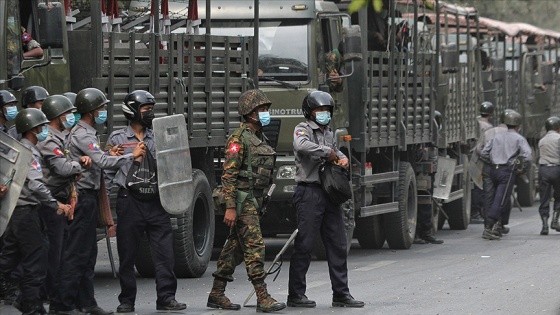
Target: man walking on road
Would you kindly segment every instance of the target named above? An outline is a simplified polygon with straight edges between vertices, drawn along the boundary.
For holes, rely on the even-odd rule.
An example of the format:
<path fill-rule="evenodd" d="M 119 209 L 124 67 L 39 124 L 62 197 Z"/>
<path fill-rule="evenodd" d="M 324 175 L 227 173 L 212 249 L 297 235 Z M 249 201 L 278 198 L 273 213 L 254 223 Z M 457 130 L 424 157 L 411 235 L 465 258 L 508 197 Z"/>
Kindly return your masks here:
<path fill-rule="evenodd" d="M 538 142 L 539 150 L 539 189 L 540 201 L 539 212 L 543 223 L 540 235 L 548 235 L 549 230 L 548 223 L 550 208 L 551 190 L 554 190 L 554 195 L 553 216 L 551 224 L 551 228 L 560 232 L 560 225 L 558 221 L 560 214 L 560 117 L 553 116 L 547 119 L 545 123 L 545 127 L 547 134 Z"/>

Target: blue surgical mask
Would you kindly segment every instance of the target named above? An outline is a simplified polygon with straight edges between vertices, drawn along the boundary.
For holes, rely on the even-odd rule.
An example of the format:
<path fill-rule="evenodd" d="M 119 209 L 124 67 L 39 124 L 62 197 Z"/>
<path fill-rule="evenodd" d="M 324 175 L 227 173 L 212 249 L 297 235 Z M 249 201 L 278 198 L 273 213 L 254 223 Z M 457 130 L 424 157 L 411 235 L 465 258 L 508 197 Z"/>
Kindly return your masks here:
<path fill-rule="evenodd" d="M 40 142 L 45 141 L 48 135 L 48 128 L 45 126 L 43 126 L 41 133 L 36 134 L 37 140 Z"/>
<path fill-rule="evenodd" d="M 75 121 L 78 122 L 81 118 L 81 114 L 76 112 L 77 113 L 73 113 L 73 114 L 75 117 Z"/>
<path fill-rule="evenodd" d="M 326 111 L 319 111 L 321 112 L 316 112 L 316 114 L 315 119 L 318 124 L 322 125 L 326 125 L 330 122 L 331 118 L 330 112 Z"/>
<path fill-rule="evenodd" d="M 66 121 L 62 121 L 64 128 L 68 129 L 69 128 L 73 127 L 75 125 L 76 121 L 74 113 L 70 113 L 65 115 Z"/>
<path fill-rule="evenodd" d="M 269 124 L 271 119 L 270 114 L 267 110 L 266 112 L 258 112 L 259 118 L 259 120 L 262 126 L 270 125 Z"/>
<path fill-rule="evenodd" d="M 107 110 L 103 110 L 98 112 L 98 117 L 95 117 L 95 123 L 98 124 L 102 124 L 106 122 L 107 118 Z"/>
<path fill-rule="evenodd" d="M 17 106 L 8 106 L 10 107 L 6 107 L 6 110 L 5 117 L 7 121 L 11 121 L 11 120 L 15 119 L 18 113 L 18 111 Z"/>

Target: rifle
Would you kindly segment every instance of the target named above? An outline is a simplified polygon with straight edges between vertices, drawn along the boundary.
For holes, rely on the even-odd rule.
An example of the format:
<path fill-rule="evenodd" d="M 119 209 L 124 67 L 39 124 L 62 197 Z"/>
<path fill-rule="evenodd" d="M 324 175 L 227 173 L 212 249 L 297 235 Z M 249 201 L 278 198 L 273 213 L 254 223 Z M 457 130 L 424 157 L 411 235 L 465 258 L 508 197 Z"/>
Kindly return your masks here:
<path fill-rule="evenodd" d="M 276 184 L 272 184 L 267 193 L 263 199 L 263 202 L 259 211 L 259 214 L 262 216 L 266 214 L 266 209 L 270 201 L 273 191 L 275 190 Z"/>
<path fill-rule="evenodd" d="M 280 251 L 276 256 L 272 263 L 267 270 L 265 279 L 267 275 L 276 273 L 275 277 L 274 277 L 273 281 L 275 281 L 279 274 L 281 269 L 282 263 L 282 257 L 283 253 L 287 250 L 288 246 L 292 243 L 296 236 L 298 232 L 297 228 L 290 236 L 289 238 Z M 246 307 L 248 302 L 254 294 L 255 293 L 255 289 L 253 288 L 251 292 L 246 299 L 243 304 L 244 307 Z M 272 269 L 275 268 L 274 272 Z"/>

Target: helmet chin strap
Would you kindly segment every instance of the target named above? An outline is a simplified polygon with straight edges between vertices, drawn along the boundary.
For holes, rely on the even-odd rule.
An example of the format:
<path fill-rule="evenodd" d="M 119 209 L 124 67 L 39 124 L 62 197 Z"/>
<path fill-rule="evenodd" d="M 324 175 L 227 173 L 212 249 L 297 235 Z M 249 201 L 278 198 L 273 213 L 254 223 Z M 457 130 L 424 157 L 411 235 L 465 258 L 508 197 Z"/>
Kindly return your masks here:
<path fill-rule="evenodd" d="M 245 120 L 250 120 L 254 123 L 260 126 L 262 125 L 259 119 L 256 119 L 250 116 L 250 114 L 248 114 L 245 116 Z"/>

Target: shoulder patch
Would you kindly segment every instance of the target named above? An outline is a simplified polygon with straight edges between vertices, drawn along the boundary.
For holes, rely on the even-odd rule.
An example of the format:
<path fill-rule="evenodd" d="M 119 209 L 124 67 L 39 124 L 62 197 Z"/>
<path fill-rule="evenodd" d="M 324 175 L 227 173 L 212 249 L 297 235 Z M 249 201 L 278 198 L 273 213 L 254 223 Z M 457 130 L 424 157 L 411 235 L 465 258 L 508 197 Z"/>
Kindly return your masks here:
<path fill-rule="evenodd" d="M 34 169 L 40 172 L 42 171 L 41 164 L 35 159 L 34 159 L 31 164 Z"/>
<path fill-rule="evenodd" d="M 296 130 L 295 134 L 296 136 L 300 136 L 305 135 L 305 131 L 303 130 Z"/>
<path fill-rule="evenodd" d="M 63 151 L 60 148 L 56 147 L 53 151 L 53 152 L 56 156 L 63 157 L 64 155 Z"/>
<path fill-rule="evenodd" d="M 238 153 L 240 149 L 240 145 L 238 143 L 232 142 L 229 146 L 227 150 L 228 153 Z"/>
<path fill-rule="evenodd" d="M 96 142 L 92 141 L 91 142 L 88 146 L 90 150 L 95 151 L 100 151 L 100 147 L 99 146 Z"/>

